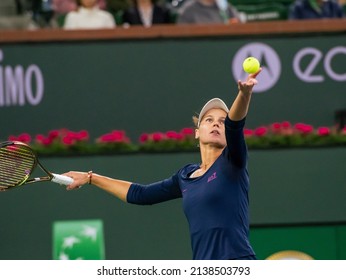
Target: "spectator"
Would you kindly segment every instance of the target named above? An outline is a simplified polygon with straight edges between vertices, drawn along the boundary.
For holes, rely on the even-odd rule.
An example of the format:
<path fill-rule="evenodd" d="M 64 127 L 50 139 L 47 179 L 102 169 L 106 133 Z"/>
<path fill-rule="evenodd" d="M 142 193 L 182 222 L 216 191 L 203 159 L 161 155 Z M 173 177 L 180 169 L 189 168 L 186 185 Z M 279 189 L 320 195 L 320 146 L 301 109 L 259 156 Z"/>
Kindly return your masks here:
<path fill-rule="evenodd" d="M 38 26 L 42 28 L 53 27 L 57 27 L 57 24 L 55 20 L 53 7 L 52 0 L 31 0 L 32 4 L 32 15 L 33 19 Z"/>
<path fill-rule="evenodd" d="M 56 20 L 59 27 L 63 27 L 65 20 L 66 15 L 70 12 L 73 11 L 77 11 L 78 7 L 76 0 L 52 0 L 53 6 L 53 8 L 55 15 Z M 106 0 L 97 0 L 97 4 L 100 9 L 105 10 L 107 9 L 107 5 Z"/>
<path fill-rule="evenodd" d="M 228 3 L 227 0 L 189 0 L 183 4 L 178 14 L 177 23 L 180 24 L 199 24 L 222 23 L 233 23 L 240 22 L 239 14 L 235 7 Z"/>
<path fill-rule="evenodd" d="M 338 2 L 339 4 L 342 8 L 344 12 L 344 16 L 346 12 L 346 0 L 339 0 Z"/>
<path fill-rule="evenodd" d="M 31 0 L 0 0 L 0 29 L 6 29 L 10 30 L 13 29 L 30 30 L 38 28 L 34 21 L 33 22 L 31 13 L 32 9 L 32 5 Z"/>
<path fill-rule="evenodd" d="M 67 13 L 72 11 L 76 11 L 78 8 L 76 1 L 77 0 L 53 0 L 53 8 L 56 14 L 59 15 L 67 14 Z M 106 10 L 107 5 L 106 4 L 106 0 L 97 0 L 97 4 L 100 9 L 105 10 Z"/>
<path fill-rule="evenodd" d="M 67 14 L 64 24 L 64 29 L 88 29 L 109 28 L 114 28 L 116 25 L 114 18 L 112 14 L 106 11 L 100 9 L 97 4 L 97 0 L 77 0 L 78 7 L 77 11 L 72 11 Z"/>
<path fill-rule="evenodd" d="M 340 18 L 344 17 L 344 13 L 341 6 L 335 1 L 331 0 L 297 0 L 290 6 L 289 13 L 289 19 L 297 20 L 306 19 L 312 19 L 333 18 Z"/>
<path fill-rule="evenodd" d="M 123 17 L 123 23 L 131 25 L 142 25 L 146 27 L 149 27 L 154 24 L 166 24 L 171 22 L 171 16 L 169 10 L 162 6 L 158 4 L 152 0 L 134 0 L 134 5 L 126 10 L 125 11 Z"/>

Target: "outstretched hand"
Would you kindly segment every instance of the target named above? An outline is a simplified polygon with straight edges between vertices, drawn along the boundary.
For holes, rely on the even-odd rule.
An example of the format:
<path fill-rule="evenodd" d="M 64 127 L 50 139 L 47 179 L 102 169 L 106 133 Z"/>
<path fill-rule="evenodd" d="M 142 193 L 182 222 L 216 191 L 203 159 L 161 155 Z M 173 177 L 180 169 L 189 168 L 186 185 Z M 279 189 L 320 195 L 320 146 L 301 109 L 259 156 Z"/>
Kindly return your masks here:
<path fill-rule="evenodd" d="M 88 177 L 88 173 L 84 172 L 81 172 L 72 171 L 62 174 L 71 178 L 75 181 L 73 183 L 67 186 L 66 190 L 78 189 L 83 185 L 88 183 L 89 179 Z"/>
<path fill-rule="evenodd" d="M 257 75 L 262 71 L 262 68 L 260 68 L 257 72 L 252 74 L 248 75 L 247 79 L 244 82 L 240 80 L 238 80 L 238 87 L 239 91 L 246 95 L 250 95 L 252 92 L 254 85 L 255 85 L 259 82 L 256 79 Z"/>

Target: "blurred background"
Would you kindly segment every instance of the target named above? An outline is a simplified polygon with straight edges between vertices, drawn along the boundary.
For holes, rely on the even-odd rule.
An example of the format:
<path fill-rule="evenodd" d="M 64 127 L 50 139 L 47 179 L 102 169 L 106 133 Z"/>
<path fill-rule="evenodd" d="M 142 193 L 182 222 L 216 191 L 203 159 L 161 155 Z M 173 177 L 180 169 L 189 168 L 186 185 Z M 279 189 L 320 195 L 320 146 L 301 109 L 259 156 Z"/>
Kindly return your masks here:
<path fill-rule="evenodd" d="M 280 258 L 346 259 L 346 178 L 345 174 L 346 145 L 345 114 L 346 104 L 346 22 L 344 18 L 317 18 L 309 20 L 288 19 L 294 1 L 230 1 L 238 12 L 239 22 L 176 24 L 184 3 L 178 1 L 163 4 L 171 13 L 172 21 L 147 27 L 133 24 L 124 25 L 123 14 L 129 4 L 119 0 L 106 2 L 102 7 L 114 16 L 116 27 L 108 28 L 64 30 L 65 13 L 44 13 L 41 1 L 35 11 L 33 1 L 1 1 L 0 62 L 0 140 L 17 139 L 44 149 L 39 158 L 49 170 L 60 173 L 72 170 L 92 171 L 109 176 L 141 183 L 150 183 L 170 176 L 187 163 L 200 162 L 199 153 L 194 149 L 154 149 L 168 138 L 166 132 L 193 129 L 192 118 L 211 97 L 220 97 L 230 105 L 237 93 L 236 80 L 245 78 L 241 63 L 248 56 L 257 56 L 263 68 L 246 123 L 248 144 L 255 139 L 259 145 L 249 147 L 251 241 L 259 259 L 266 259 L 278 253 Z M 45 259 L 62 258 L 57 249 L 55 222 L 101 221 L 100 259 L 191 259 L 189 234 L 180 199 L 148 207 L 128 205 L 90 185 L 72 193 L 53 183 L 40 183 L 1 193 L 0 259 Z M 162 137 L 148 142 L 150 146 L 147 150 L 140 149 L 144 135 L 151 137 L 155 132 Z M 113 145 L 109 152 L 90 151 L 90 146 L 102 145 Z M 114 144 L 124 143 L 132 145 L 132 149 L 118 151 Z M 99 258 L 69 253 L 65 258 Z M 44 142 L 55 133 L 64 135 L 52 142 Z M 120 136 L 102 142 L 113 130 Z M 71 132 L 82 132 L 85 137 L 81 140 Z M 169 143 L 180 140 L 171 138 Z"/>

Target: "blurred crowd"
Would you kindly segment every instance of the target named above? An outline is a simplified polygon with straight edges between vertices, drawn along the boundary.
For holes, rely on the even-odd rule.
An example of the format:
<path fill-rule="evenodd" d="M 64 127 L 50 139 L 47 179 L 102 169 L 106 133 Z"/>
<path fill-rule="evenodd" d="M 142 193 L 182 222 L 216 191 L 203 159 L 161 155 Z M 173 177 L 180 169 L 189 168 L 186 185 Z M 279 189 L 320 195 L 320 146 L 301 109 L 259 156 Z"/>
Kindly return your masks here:
<path fill-rule="evenodd" d="M 147 27 L 157 24 L 204 24 L 221 23 L 230 24 L 240 22 L 271 20 L 301 20 L 331 18 L 341 18 L 345 17 L 346 0 L 268 0 L 264 1 L 234 0 L 0 0 L 0 29 L 25 29 L 30 30 L 44 28 L 83 29 L 96 29 L 105 28 L 128 27 L 135 25 L 140 25 Z"/>

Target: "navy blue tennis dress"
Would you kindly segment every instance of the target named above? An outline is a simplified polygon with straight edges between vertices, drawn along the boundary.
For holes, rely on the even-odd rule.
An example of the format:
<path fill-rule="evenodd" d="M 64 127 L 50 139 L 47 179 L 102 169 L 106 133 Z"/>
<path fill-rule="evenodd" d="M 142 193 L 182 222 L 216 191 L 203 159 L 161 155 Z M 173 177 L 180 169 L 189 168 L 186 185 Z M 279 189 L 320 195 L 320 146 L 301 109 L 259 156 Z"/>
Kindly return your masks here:
<path fill-rule="evenodd" d="M 247 168 L 247 149 L 243 133 L 245 118 L 240 121 L 232 121 L 227 117 L 225 121 L 225 128 L 227 145 L 223 152 L 206 173 L 199 177 L 190 178 L 192 173 L 200 168 L 199 164 L 188 164 L 171 177 L 162 181 L 148 185 L 132 184 L 127 195 L 127 202 L 142 205 L 149 205 L 182 197 L 184 213 L 188 221 L 193 255 L 193 259 L 202 260 L 216 260 L 254 258 L 255 254 L 249 242 L 249 218 L 248 214 L 249 202 L 249 178 Z"/>

